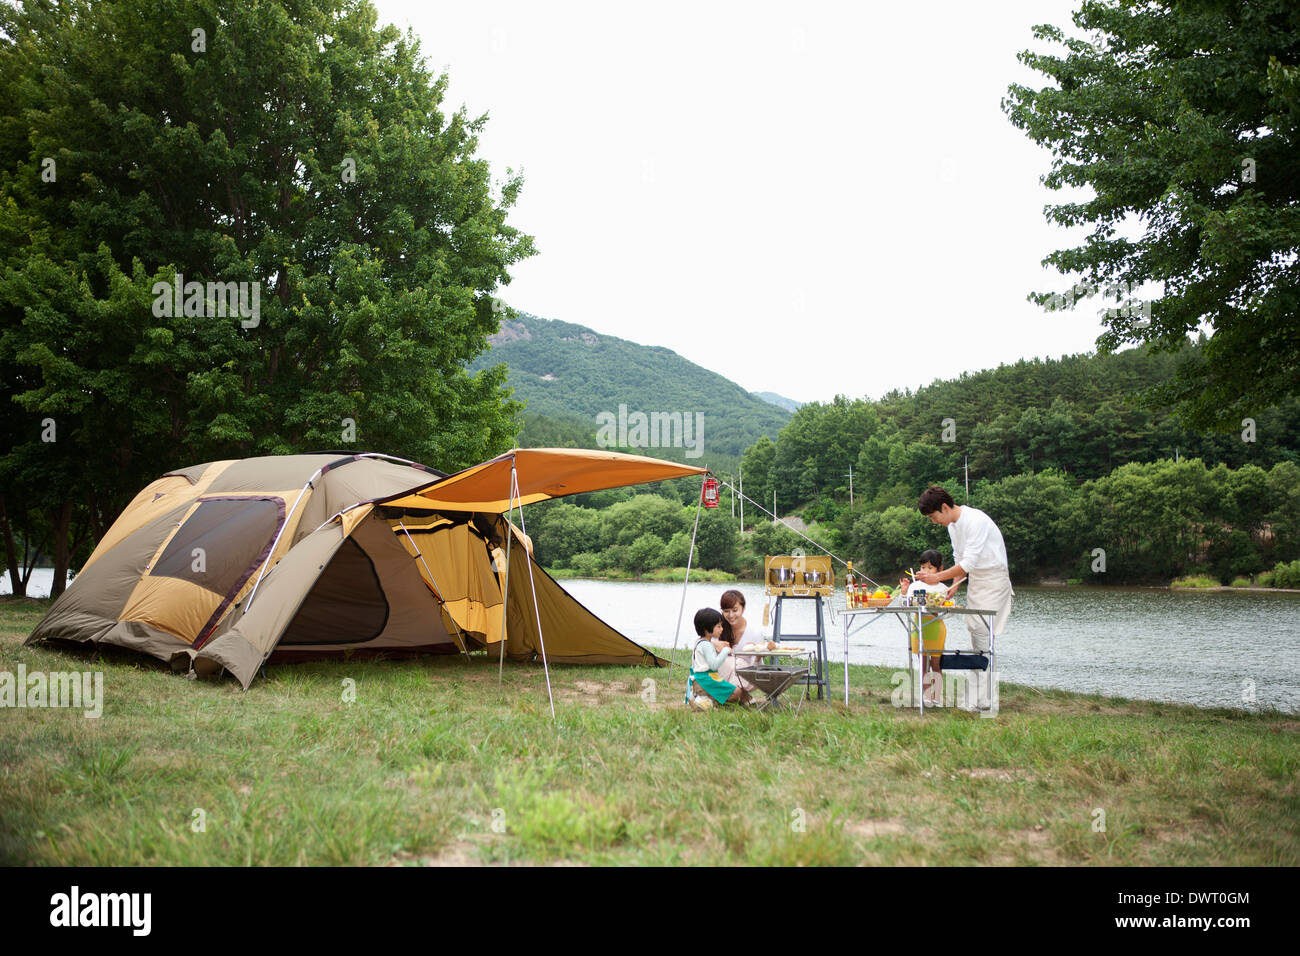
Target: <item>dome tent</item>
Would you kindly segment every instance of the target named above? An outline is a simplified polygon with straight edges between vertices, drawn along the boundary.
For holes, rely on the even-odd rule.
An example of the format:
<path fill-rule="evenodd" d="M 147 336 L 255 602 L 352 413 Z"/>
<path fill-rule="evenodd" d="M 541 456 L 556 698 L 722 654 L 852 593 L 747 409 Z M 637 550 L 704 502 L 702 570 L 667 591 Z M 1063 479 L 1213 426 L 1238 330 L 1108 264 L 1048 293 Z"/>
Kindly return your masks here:
<path fill-rule="evenodd" d="M 659 659 L 589 612 L 535 564 L 525 538 L 503 515 L 515 506 L 575 493 L 705 472 L 700 468 L 631 455 L 584 450 L 519 449 L 451 476 L 379 455 L 300 455 L 213 462 L 167 473 L 141 491 L 107 532 L 81 571 L 24 643 L 59 641 L 112 645 L 145 653 L 205 677 L 229 671 L 246 690 L 265 661 L 354 653 L 467 653 L 493 645 L 511 659 L 585 663 L 662 664 Z"/>

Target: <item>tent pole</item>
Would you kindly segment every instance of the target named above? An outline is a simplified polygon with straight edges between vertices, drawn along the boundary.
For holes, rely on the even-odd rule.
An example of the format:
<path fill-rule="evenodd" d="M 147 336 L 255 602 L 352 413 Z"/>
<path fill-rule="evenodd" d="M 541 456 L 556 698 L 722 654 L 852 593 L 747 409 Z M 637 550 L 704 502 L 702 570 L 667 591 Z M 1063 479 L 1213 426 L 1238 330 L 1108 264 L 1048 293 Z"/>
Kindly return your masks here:
<path fill-rule="evenodd" d="M 244 603 L 241 617 L 247 614 L 261 581 L 274 554 L 282 535 L 308 488 L 313 487 L 314 481 L 322 475 L 325 469 L 323 465 L 308 480 L 299 493 L 284 520 L 274 539 L 266 561 L 260 569 L 253 587 Z M 366 453 L 353 456 L 354 460 L 364 458 L 386 459 L 421 468 L 426 467 L 415 462 L 377 453 Z"/>
<path fill-rule="evenodd" d="M 441 594 L 440 589 L 422 553 L 405 526 L 403 521 L 399 518 L 399 525 L 407 537 L 415 551 L 415 555 L 423 565 L 433 585 L 436 600 L 446 611 L 446 602 Z M 446 614 L 457 634 L 461 649 L 465 656 L 467 661 L 471 660 L 465 643 L 463 634 L 449 609 Z"/>
<path fill-rule="evenodd" d="M 536 596 L 534 577 L 532 570 L 532 560 L 531 555 L 526 555 L 528 562 L 529 579 L 542 653 L 551 713 L 553 720 L 555 719 L 555 712 L 552 687 L 549 672 L 549 666 L 545 646 L 543 629 L 540 620 L 540 608 Z M 527 535 L 522 503 L 519 508 L 521 522 L 520 527 L 521 532 L 526 536 Z M 512 489 L 517 488 L 517 476 L 514 462 L 512 459 Z"/>
<path fill-rule="evenodd" d="M 510 499 L 504 532 L 505 539 L 505 565 L 503 590 L 501 639 L 499 643 L 499 689 L 502 685 L 503 679 L 504 650 L 507 634 L 508 605 L 510 565 L 510 554 L 513 535 L 509 516 L 513 514 L 517 490 L 517 486 L 512 472 Z"/>
<path fill-rule="evenodd" d="M 291 519 L 308 488 L 313 487 L 313 483 L 323 472 L 323 468 L 316 471 L 308 480 L 301 490 L 277 532 L 267 555 L 267 559 L 263 562 L 253 587 L 244 603 L 241 618 L 247 614 L 268 565 L 274 557 L 276 548 L 284 531 L 288 526 Z"/>
<path fill-rule="evenodd" d="M 674 643 L 670 659 L 670 669 L 668 677 L 669 686 L 672 687 L 672 675 L 675 664 L 675 660 L 689 579 L 703 498 L 704 488 L 703 481 L 707 480 L 707 473 L 702 480 L 700 497 L 697 501 L 697 509 L 694 522 L 683 589 L 676 628 L 674 635 Z"/>

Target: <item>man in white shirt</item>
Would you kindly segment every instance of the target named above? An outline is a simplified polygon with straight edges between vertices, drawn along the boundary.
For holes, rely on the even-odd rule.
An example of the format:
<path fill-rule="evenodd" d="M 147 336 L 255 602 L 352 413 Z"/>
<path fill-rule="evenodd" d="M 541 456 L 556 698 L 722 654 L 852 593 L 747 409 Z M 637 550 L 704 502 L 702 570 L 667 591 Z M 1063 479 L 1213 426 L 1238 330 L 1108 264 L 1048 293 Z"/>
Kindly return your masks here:
<path fill-rule="evenodd" d="M 957 506 L 948 492 L 941 487 L 932 485 L 920 497 L 917 508 L 934 523 L 947 527 L 953 550 L 953 565 L 944 571 L 917 574 L 917 580 L 933 584 L 968 577 L 966 607 L 995 611 L 994 635 L 1002 635 L 1011 610 L 1014 593 L 1009 576 L 1005 542 L 998 527 L 987 514 L 969 505 Z M 970 614 L 965 617 L 973 650 L 989 650 L 989 635 L 986 619 Z"/>

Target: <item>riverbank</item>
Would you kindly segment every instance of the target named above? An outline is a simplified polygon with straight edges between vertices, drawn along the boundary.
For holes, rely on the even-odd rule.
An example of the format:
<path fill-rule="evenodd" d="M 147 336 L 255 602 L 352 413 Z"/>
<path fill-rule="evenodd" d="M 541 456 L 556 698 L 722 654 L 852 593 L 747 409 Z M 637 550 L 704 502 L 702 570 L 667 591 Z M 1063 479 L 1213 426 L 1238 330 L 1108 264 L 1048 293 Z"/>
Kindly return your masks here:
<path fill-rule="evenodd" d="M 687 572 L 686 568 L 667 568 L 650 570 L 641 574 L 615 570 L 591 573 L 580 573 L 572 569 L 557 568 L 546 570 L 556 580 L 591 580 L 633 582 L 682 582 L 686 580 Z M 714 583 L 752 582 L 759 581 L 761 576 L 749 577 L 720 570 L 691 568 L 689 574 L 690 580 L 695 582 Z"/>
<path fill-rule="evenodd" d="M 541 667 L 507 664 L 500 688 L 495 659 L 338 662 L 272 667 L 245 693 L 232 682 L 190 682 L 138 657 L 86 655 L 20 645 L 49 602 L 0 600 L 0 671 L 97 670 L 105 675 L 103 717 L 56 709 L 0 709 L 0 864 L 78 865 L 614 863 L 619 864 L 985 864 L 1300 865 L 1300 759 L 1295 716 L 1151 703 L 1002 684 L 999 716 L 985 720 L 951 708 L 922 716 L 891 705 L 892 668 L 852 666 L 853 704 L 807 703 L 798 714 L 768 715 L 729 709 L 699 715 L 680 706 L 681 672 L 620 667 L 552 666 L 557 719 L 552 721 Z"/>

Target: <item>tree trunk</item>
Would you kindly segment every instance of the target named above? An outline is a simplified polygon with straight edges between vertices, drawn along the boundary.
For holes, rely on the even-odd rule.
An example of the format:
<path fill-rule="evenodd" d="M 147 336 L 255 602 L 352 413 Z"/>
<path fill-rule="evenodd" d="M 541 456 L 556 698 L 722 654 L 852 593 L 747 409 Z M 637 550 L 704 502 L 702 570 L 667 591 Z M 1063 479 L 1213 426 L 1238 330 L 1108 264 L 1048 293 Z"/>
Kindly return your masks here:
<path fill-rule="evenodd" d="M 53 539 L 54 574 L 51 586 L 51 598 L 58 598 L 66 588 L 70 559 L 70 548 L 69 535 L 73 504 L 71 500 L 65 500 L 52 516 L 54 520 Z"/>
<path fill-rule="evenodd" d="M 16 597 L 26 597 L 26 579 L 22 576 L 18 562 L 12 525 L 7 515 L 5 497 L 0 494 L 0 535 L 4 538 L 5 555 L 12 586 L 12 594 Z"/>

